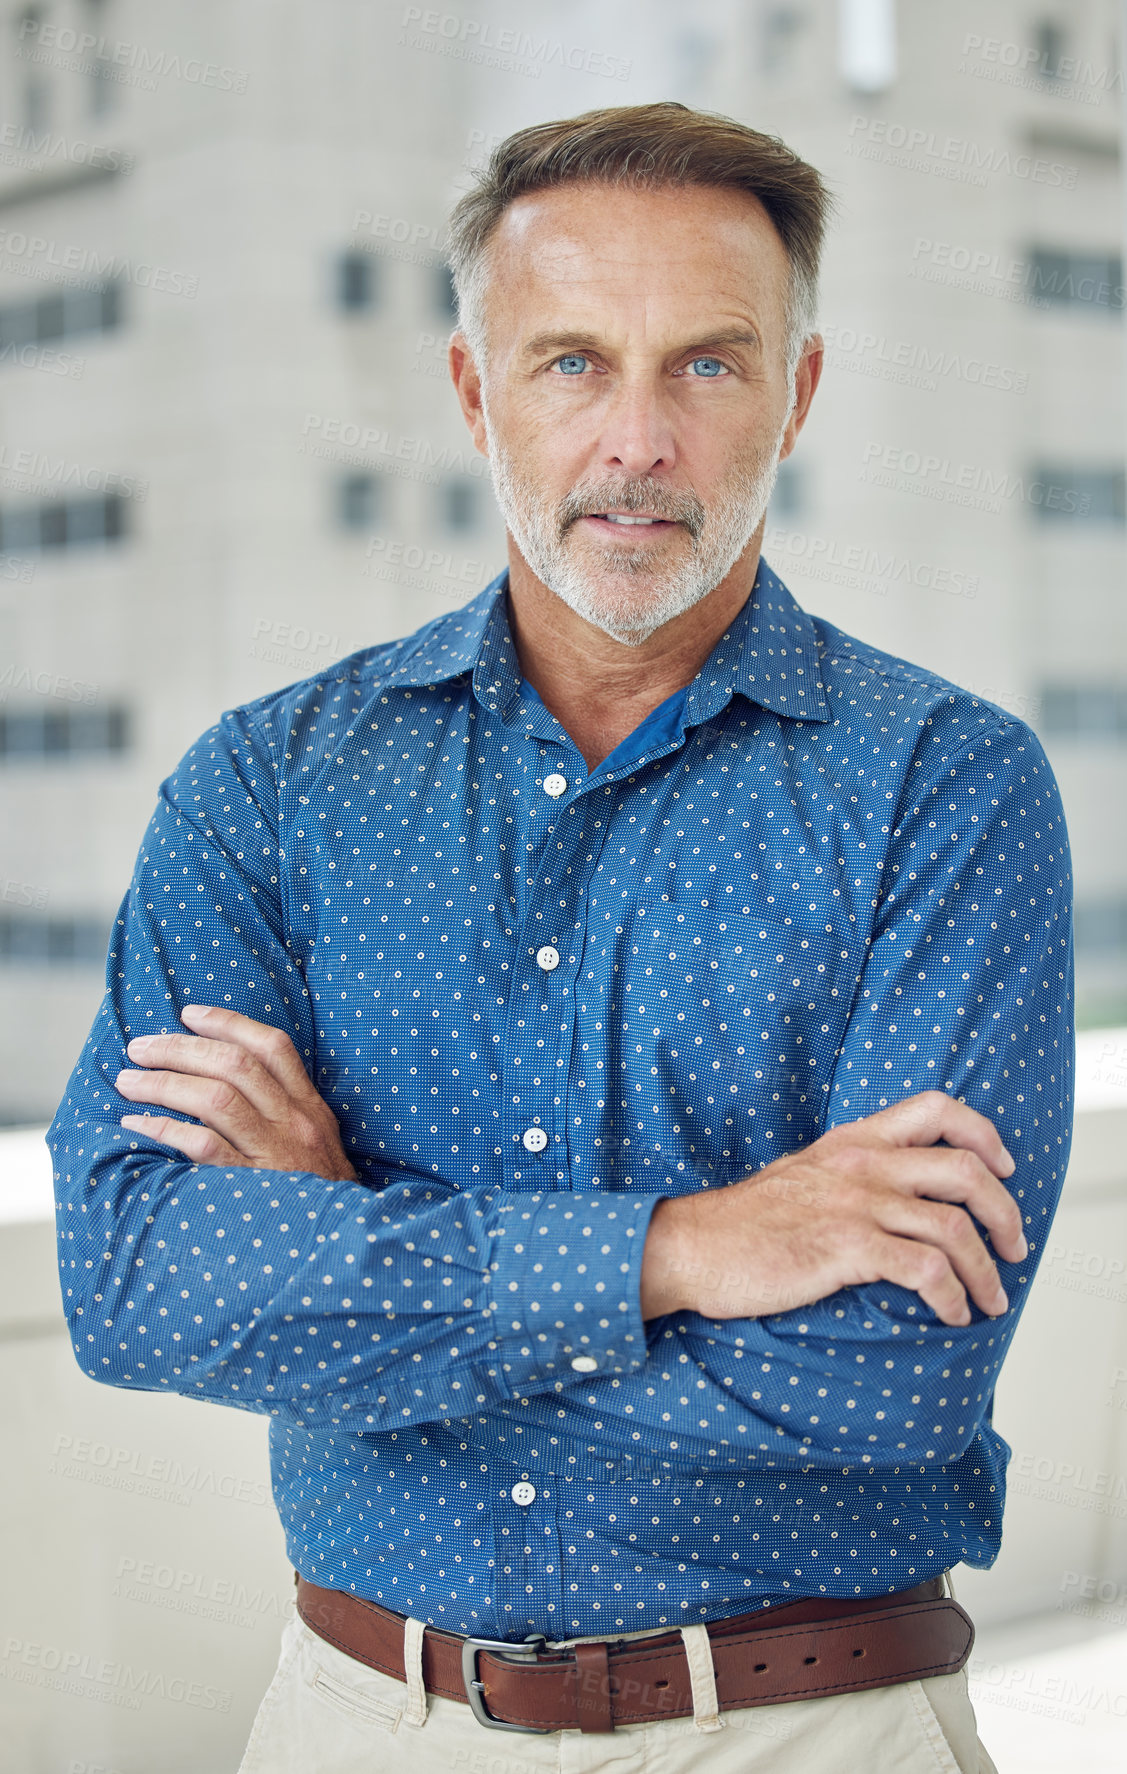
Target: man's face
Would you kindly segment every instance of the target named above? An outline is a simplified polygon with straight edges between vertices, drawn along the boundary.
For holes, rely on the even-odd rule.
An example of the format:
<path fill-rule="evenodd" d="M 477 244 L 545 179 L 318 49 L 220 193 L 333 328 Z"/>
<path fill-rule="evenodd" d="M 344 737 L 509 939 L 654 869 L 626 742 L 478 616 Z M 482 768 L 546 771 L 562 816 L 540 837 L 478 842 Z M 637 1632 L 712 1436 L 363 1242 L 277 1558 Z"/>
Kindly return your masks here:
<path fill-rule="evenodd" d="M 761 204 L 739 192 L 693 187 L 639 193 L 585 183 L 523 198 L 508 208 L 491 241 L 485 318 L 489 354 L 478 415 L 466 412 L 489 456 L 497 497 L 519 552 L 538 579 L 588 621 L 633 645 L 707 595 L 724 580 L 759 531 L 781 454 L 793 447 L 792 398 L 784 366 L 787 255 Z"/>

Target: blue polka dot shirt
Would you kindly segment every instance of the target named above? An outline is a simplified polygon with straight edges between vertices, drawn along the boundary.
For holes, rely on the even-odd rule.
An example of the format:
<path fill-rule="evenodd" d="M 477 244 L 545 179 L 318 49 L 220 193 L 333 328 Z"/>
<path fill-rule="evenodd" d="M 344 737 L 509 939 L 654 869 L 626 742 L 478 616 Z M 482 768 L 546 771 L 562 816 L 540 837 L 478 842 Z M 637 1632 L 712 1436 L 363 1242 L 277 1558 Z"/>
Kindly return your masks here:
<path fill-rule="evenodd" d="M 904 1590 L 958 1561 L 988 1566 L 999 1549 L 1008 1448 L 990 1421 L 993 1388 L 1049 1229 L 1069 1153 L 1073 1062 L 1071 896 L 1067 833 L 1054 776 L 1032 731 L 1003 710 L 809 616 L 763 563 L 752 594 L 694 680 L 593 771 L 519 672 L 502 576 L 464 608 L 221 717 L 165 781 L 110 940 L 106 995 L 52 1125 L 62 1287 L 76 1358 L 88 1376 L 110 1384 L 179 1393 L 269 1415 L 274 1493 L 293 1563 L 306 1576 L 455 1632 L 506 1638 L 610 1635 L 723 1617 L 812 1595 L 856 1598 Z M 728 1184 L 840 1126 L 925 1088 L 950 1093 L 992 1118 L 1011 1153 L 1030 1257 L 999 1267 L 1010 1311 L 952 1329 L 907 1289 L 878 1282 L 770 1317 L 711 1320 L 687 1310 L 642 1320 L 638 1285 L 647 1224 L 660 1198 Z M 113 1088 L 133 1035 L 174 1030 L 186 1002 L 225 1004 L 286 1031 L 338 1121 L 359 1181 L 199 1164 L 118 1121 L 136 1108 Z"/>

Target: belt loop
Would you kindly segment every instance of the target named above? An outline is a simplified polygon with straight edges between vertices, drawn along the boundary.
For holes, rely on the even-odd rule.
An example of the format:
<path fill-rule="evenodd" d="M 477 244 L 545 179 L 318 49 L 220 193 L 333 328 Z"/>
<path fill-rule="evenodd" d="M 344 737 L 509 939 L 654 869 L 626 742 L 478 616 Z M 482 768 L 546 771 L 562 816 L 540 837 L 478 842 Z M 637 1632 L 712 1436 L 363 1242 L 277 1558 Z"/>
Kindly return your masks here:
<path fill-rule="evenodd" d="M 679 1627 L 683 1639 L 691 1683 L 695 1726 L 702 1732 L 716 1731 L 724 1727 L 725 1721 L 720 1715 L 712 1655 L 712 1646 L 705 1624 Z"/>
<path fill-rule="evenodd" d="M 422 1658 L 425 1623 L 409 1616 L 404 1619 L 403 1657 L 407 1690 L 407 1702 L 403 1715 L 404 1724 L 422 1727 L 427 1721 L 427 1694 L 423 1678 Z"/>
<path fill-rule="evenodd" d="M 614 1731 L 612 1691 L 609 1670 L 609 1650 L 606 1642 L 585 1643 L 576 1643 L 573 1649 L 576 1668 L 576 1708 L 577 1722 L 582 1733 Z"/>

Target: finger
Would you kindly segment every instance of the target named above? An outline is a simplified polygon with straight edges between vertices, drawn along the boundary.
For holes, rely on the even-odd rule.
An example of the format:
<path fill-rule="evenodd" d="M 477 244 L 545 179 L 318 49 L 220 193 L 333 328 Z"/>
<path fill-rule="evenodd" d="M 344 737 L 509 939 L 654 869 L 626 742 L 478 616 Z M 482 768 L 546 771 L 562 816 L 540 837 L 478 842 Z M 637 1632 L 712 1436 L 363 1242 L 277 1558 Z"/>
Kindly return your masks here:
<path fill-rule="evenodd" d="M 248 1154 L 262 1148 L 262 1118 L 235 1087 L 225 1080 L 167 1071 L 143 1072 L 122 1071 L 114 1082 L 116 1090 L 129 1100 L 176 1110 L 194 1117 L 228 1141 L 238 1152 Z"/>
<path fill-rule="evenodd" d="M 1011 1176 L 1016 1167 L 997 1130 L 985 1116 L 941 1092 L 930 1091 L 917 1094 L 865 1118 L 866 1129 L 881 1143 L 903 1146 L 928 1146 L 944 1139 L 950 1146 L 972 1150 L 999 1177 Z"/>
<path fill-rule="evenodd" d="M 233 1043 L 251 1053 L 291 1096 L 298 1097 L 303 1093 L 318 1095 L 290 1037 L 282 1030 L 225 1007 L 192 1003 L 184 1006 L 180 1017 L 192 1030 L 210 1038 Z"/>
<path fill-rule="evenodd" d="M 885 1231 L 938 1249 L 964 1288 L 982 1312 L 993 1318 L 1008 1310 L 1008 1301 L 994 1262 L 968 1214 L 958 1205 L 933 1202 L 910 1196 L 886 1196 L 880 1207 L 880 1224 Z"/>
<path fill-rule="evenodd" d="M 866 1279 L 887 1281 L 915 1292 L 935 1313 L 942 1322 L 955 1326 L 967 1326 L 972 1320 L 965 1290 L 943 1251 L 937 1246 L 891 1235 L 878 1235 L 868 1256 L 867 1266 L 873 1271 Z"/>
<path fill-rule="evenodd" d="M 169 1033 L 136 1038 L 128 1043 L 127 1054 L 135 1064 L 224 1081 L 238 1090 L 263 1119 L 275 1124 L 284 1123 L 294 1110 L 295 1100 L 247 1049 L 227 1041 L 176 1033 Z"/>
<path fill-rule="evenodd" d="M 1024 1234 L 1021 1210 L 1008 1191 L 977 1154 L 968 1149 L 934 1148 L 904 1148 L 874 1157 L 876 1172 L 890 1187 L 940 1201 L 961 1203 L 988 1231 L 996 1251 L 1008 1261 L 1019 1262 L 1028 1256 L 1028 1245 Z"/>
<path fill-rule="evenodd" d="M 247 1158 L 233 1148 L 212 1129 L 164 1117 L 138 1114 L 120 1117 L 120 1125 L 134 1130 L 160 1143 L 172 1146 L 194 1161 L 216 1165 L 247 1166 Z"/>

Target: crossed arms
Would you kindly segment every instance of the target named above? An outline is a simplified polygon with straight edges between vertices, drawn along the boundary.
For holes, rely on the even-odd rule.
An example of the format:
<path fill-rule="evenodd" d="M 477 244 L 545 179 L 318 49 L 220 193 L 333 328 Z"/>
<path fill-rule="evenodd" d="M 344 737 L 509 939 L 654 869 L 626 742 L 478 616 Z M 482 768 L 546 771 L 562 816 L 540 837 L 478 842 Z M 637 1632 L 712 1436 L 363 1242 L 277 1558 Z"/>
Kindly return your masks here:
<path fill-rule="evenodd" d="M 1009 1304 L 995 1262 L 973 1222 L 986 1228 L 999 1255 L 1015 1264 L 1029 1256 L 1019 1208 L 1000 1182 L 1016 1168 L 997 1131 L 982 1114 L 938 1092 L 918 1094 L 858 1122 L 850 1123 L 719 1192 L 660 1199 L 649 1224 L 641 1272 L 641 1310 L 644 1320 L 685 1309 L 719 1319 L 758 1317 L 812 1304 L 846 1287 L 887 1281 L 912 1290 L 948 1325 L 971 1324 L 970 1298 L 988 1317 L 1004 1314 Z M 286 1033 L 221 1006 L 186 1005 L 181 1018 L 192 1032 L 137 1037 L 126 1049 L 137 1070 L 122 1069 L 114 1087 L 128 1099 L 195 1116 L 199 1125 L 148 1113 L 122 1115 L 119 1121 L 205 1165 L 307 1172 L 330 1181 L 356 1181 L 335 1117 L 315 1090 Z"/>
<path fill-rule="evenodd" d="M 975 1438 L 1046 1233 L 1068 1154 L 1070 1038 L 1067 864 L 1057 859 L 1055 918 L 1039 918 L 1004 969 L 974 959 L 978 913 L 914 898 L 907 884 L 892 895 L 833 1076 L 825 1135 L 729 1188 L 691 1196 L 527 1194 L 445 1184 L 401 1164 L 374 1167 L 358 1181 L 333 1116 L 308 1078 L 316 1041 L 307 993 L 286 947 L 277 897 L 271 809 L 248 775 L 240 782 L 263 825 L 262 858 L 224 848 L 220 820 L 171 790 L 163 795 L 118 921 L 103 1007 L 50 1133 L 58 1177 L 61 1275 L 76 1354 L 86 1372 L 109 1383 L 176 1390 L 309 1423 L 340 1420 L 364 1431 L 499 1412 L 556 1429 L 561 1418 L 608 1450 L 666 1449 L 708 1462 L 712 1455 L 883 1465 L 954 1460 Z M 206 963 L 173 948 L 166 916 L 185 870 L 226 920 L 233 976 L 264 988 L 240 1000 L 274 1020 L 207 1006 Z M 866 1077 L 864 1018 L 893 1007 L 901 1021 L 925 1011 L 944 1088 L 880 1106 L 887 1082 Z M 996 843 L 1029 761 L 1002 775 L 998 758 L 968 767 L 985 822 L 958 862 L 972 878 L 976 845 Z M 958 994 L 935 994 L 909 956 L 934 937 L 954 950 L 970 942 Z M 593 1258 L 584 1282 L 535 1277 L 532 1256 L 581 1237 Z M 122 1097 L 169 1113 L 141 1122 L 122 1116 Z M 128 1038 L 155 1018 L 167 1028 L 143 1051 Z M 185 994 L 205 1001 L 181 1013 L 187 1035 L 166 1030 Z M 973 1088 L 1007 1130 L 959 1099 Z"/>

